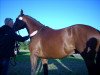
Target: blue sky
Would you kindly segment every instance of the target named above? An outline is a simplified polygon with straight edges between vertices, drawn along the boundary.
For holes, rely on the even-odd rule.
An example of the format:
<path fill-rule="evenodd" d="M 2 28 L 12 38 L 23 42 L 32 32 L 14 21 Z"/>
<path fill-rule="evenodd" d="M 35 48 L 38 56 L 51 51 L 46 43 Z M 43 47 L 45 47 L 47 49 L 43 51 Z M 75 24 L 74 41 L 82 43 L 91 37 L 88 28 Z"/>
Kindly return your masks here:
<path fill-rule="evenodd" d="M 0 25 L 1 27 L 4 23 L 4 19 L 7 17 L 11 17 L 15 22 L 15 18 L 19 15 L 20 11 L 20 9 L 23 9 L 25 14 L 29 15 L 41 22 L 41 23 L 54 29 L 59 29 L 70 26 L 76 24 L 86 24 L 91 26 L 95 28 L 100 30 L 100 0 L 0 0 Z M 26 30 L 22 30 L 19 32 L 23 35 L 26 35 L 27 33 L 27 31 Z"/>

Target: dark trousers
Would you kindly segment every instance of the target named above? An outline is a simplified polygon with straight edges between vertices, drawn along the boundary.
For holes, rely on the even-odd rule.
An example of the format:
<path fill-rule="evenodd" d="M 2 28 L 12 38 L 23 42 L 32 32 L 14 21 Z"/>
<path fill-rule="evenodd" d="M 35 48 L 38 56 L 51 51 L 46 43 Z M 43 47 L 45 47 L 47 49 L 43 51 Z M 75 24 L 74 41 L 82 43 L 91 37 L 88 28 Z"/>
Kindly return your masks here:
<path fill-rule="evenodd" d="M 10 58 L 3 58 L 1 59 L 0 57 L 0 75 L 7 75 L 9 64 Z"/>
<path fill-rule="evenodd" d="M 100 48 L 99 46 L 99 50 L 97 54 L 96 61 L 96 71 L 97 75 L 100 75 Z"/>

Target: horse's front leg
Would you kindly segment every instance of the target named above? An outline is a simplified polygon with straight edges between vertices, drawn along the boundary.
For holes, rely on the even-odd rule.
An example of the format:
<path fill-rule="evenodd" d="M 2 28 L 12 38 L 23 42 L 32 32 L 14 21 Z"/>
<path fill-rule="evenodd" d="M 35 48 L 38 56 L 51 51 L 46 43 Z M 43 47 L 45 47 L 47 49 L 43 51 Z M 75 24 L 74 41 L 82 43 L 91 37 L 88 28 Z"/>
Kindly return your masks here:
<path fill-rule="evenodd" d="M 44 74 L 44 75 L 48 75 L 48 64 L 46 63 L 48 63 L 47 59 L 42 59 L 43 68 Z"/>
<path fill-rule="evenodd" d="M 31 52 L 31 57 L 30 55 L 31 63 L 31 75 L 36 75 L 36 69 L 37 65 L 38 55 L 37 57 L 38 51 L 36 50 L 33 51 L 35 52 Z"/>

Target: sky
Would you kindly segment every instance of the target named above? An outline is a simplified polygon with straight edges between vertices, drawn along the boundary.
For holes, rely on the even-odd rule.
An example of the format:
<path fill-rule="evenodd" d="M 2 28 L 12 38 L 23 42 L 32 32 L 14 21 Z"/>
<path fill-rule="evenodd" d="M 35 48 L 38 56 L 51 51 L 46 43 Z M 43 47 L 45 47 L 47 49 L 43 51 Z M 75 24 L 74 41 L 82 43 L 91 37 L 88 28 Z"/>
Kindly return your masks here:
<path fill-rule="evenodd" d="M 20 10 L 23 9 L 24 13 L 25 14 L 30 16 L 34 18 L 39 21 L 46 26 L 48 26 L 54 29 L 59 29 L 63 28 L 76 24 L 84 24 L 89 25 L 99 30 L 100 30 L 100 0 L 0 0 L 0 28 L 3 24 L 4 26 L 4 19 L 8 17 L 12 18 L 15 22 L 16 17 L 20 14 Z M 24 30 L 20 30 L 20 33 L 22 36 L 27 35 L 27 32 L 25 28 Z"/>

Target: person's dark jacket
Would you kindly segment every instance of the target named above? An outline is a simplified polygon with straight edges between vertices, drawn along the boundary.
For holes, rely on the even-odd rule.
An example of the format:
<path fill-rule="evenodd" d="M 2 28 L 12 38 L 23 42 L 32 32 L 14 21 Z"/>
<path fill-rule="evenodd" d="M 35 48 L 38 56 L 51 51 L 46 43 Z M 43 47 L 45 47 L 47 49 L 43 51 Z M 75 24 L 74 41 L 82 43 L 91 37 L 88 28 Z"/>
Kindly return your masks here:
<path fill-rule="evenodd" d="M 23 37 L 15 33 L 15 31 L 13 29 L 6 25 L 5 25 L 1 27 L 0 30 L 0 58 L 8 58 L 14 56 L 14 52 L 15 44 L 16 41 L 23 42 L 29 38 L 29 36 L 27 36 Z"/>

